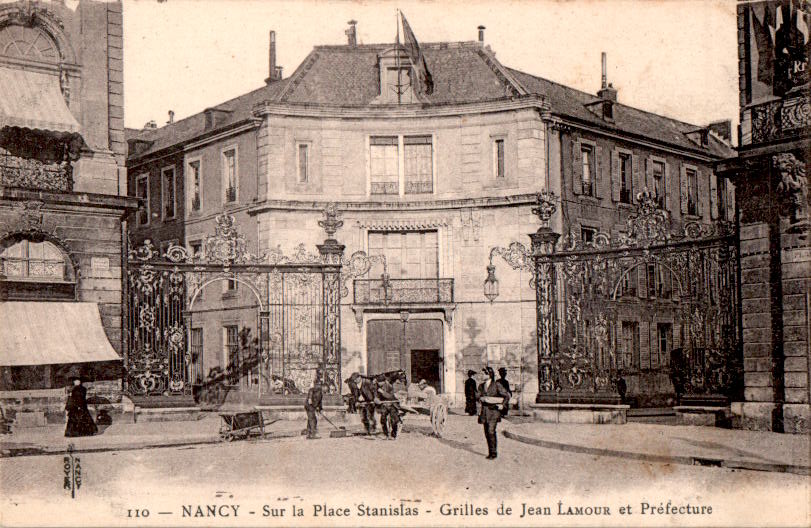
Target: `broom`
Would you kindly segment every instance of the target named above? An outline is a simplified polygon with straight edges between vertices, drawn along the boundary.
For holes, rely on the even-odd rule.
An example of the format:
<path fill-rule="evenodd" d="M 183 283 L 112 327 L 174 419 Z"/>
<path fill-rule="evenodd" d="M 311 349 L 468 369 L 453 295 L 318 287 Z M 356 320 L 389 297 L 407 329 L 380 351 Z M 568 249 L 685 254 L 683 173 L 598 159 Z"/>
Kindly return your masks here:
<path fill-rule="evenodd" d="M 318 413 L 336 430 L 330 431 L 330 438 L 339 438 L 348 437 L 349 433 L 344 426 L 337 426 L 321 411 Z"/>

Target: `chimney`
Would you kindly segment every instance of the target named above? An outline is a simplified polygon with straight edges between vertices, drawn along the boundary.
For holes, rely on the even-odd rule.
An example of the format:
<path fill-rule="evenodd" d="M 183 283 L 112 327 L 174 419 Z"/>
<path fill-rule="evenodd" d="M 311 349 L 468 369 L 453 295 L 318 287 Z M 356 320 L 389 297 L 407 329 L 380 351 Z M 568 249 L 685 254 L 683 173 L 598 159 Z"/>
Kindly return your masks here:
<path fill-rule="evenodd" d="M 266 85 L 281 79 L 281 67 L 276 65 L 276 38 L 275 31 L 271 30 L 269 33 L 269 76 L 265 79 Z"/>
<path fill-rule="evenodd" d="M 597 96 L 604 101 L 617 102 L 617 91 L 612 84 L 607 82 L 607 54 L 602 51 L 601 58 L 602 66 L 601 89 L 597 92 Z"/>
<path fill-rule="evenodd" d="M 156 121 L 152 120 L 150 120 L 144 125 L 143 129 L 157 129 L 157 125 Z"/>
<path fill-rule="evenodd" d="M 708 128 L 728 143 L 731 142 L 731 122 L 732 121 L 728 120 L 714 122 L 709 124 Z"/>
<path fill-rule="evenodd" d="M 347 36 L 347 42 L 349 46 L 353 47 L 357 47 L 357 33 L 356 29 L 357 21 L 353 20 L 348 21 L 349 27 L 345 32 Z"/>
<path fill-rule="evenodd" d="M 478 42 L 482 44 L 484 43 L 484 31 L 486 27 L 482 25 L 478 25 Z"/>
<path fill-rule="evenodd" d="M 167 124 L 172 124 L 174 121 L 175 112 L 173 110 L 169 110 L 168 113 L 168 119 Z"/>

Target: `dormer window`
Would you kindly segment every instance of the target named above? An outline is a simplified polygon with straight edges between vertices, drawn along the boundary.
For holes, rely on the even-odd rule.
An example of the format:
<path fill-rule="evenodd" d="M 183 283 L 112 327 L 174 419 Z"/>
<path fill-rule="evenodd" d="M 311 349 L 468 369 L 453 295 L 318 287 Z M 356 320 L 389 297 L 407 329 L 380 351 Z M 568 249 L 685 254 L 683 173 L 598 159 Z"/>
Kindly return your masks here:
<path fill-rule="evenodd" d="M 383 104 L 405 104 L 417 102 L 414 92 L 414 72 L 408 55 L 402 50 L 391 49 L 384 52 L 379 56 L 380 80 L 380 94 L 376 102 Z"/>

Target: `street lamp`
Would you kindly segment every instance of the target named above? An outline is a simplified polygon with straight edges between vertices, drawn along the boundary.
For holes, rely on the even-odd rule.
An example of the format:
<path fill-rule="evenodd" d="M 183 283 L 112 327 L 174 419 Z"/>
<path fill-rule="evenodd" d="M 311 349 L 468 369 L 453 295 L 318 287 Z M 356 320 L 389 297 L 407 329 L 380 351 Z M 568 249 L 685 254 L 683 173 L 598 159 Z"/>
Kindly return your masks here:
<path fill-rule="evenodd" d="M 499 294 L 499 283 L 495 275 L 495 267 L 492 263 L 487 266 L 487 277 L 483 283 L 485 297 L 492 303 Z"/>

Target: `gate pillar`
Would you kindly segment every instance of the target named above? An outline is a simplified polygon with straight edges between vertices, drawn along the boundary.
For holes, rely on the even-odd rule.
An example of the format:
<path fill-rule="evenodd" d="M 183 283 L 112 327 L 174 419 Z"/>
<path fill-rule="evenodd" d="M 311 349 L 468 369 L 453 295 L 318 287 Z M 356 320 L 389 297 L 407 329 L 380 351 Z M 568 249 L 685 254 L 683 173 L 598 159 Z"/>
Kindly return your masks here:
<path fill-rule="evenodd" d="M 340 323 L 341 307 L 341 264 L 345 246 L 339 243 L 334 237 L 336 231 L 343 225 L 343 221 L 339 219 L 340 214 L 333 202 L 324 209 L 324 219 L 319 221 L 319 225 L 326 231 L 327 237 L 322 244 L 316 245 L 324 263 L 323 274 L 323 315 L 324 323 L 323 340 L 323 362 L 320 370 L 324 387 L 326 392 L 340 398 L 342 382 L 341 369 L 341 327 Z"/>
<path fill-rule="evenodd" d="M 536 232 L 529 235 L 531 240 L 531 252 L 534 265 L 533 274 L 536 303 L 536 321 L 538 380 L 538 394 L 536 398 L 536 404 L 549 400 L 549 396 L 554 394 L 557 387 L 553 375 L 553 361 L 555 353 L 556 320 L 556 299 L 555 290 L 556 280 L 555 267 L 549 263 L 543 261 L 543 257 L 553 253 L 560 234 L 554 232 L 549 226 L 547 220 Z"/>

